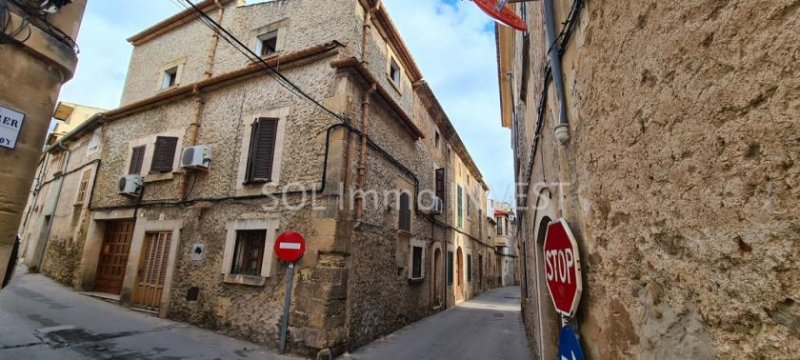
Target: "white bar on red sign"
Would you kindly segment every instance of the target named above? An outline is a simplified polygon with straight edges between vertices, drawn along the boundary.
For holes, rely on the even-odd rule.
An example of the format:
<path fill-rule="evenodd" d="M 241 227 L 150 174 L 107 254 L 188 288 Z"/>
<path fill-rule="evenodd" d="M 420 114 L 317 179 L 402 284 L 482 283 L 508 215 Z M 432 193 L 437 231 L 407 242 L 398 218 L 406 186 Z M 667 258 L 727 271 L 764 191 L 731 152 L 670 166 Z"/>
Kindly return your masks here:
<path fill-rule="evenodd" d="M 291 243 L 283 242 L 285 243 L 280 243 L 279 246 L 280 249 L 285 249 L 300 250 L 301 248 L 301 244 L 299 243 Z"/>

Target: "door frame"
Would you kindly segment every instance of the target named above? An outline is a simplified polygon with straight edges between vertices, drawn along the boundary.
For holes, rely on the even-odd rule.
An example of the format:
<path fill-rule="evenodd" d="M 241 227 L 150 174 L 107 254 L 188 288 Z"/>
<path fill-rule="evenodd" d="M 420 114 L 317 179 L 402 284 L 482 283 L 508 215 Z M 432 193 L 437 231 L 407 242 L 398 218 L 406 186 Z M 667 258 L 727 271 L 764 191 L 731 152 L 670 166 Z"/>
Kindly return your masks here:
<path fill-rule="evenodd" d="M 181 220 L 148 220 L 144 218 L 138 218 L 135 227 L 131 247 L 131 252 L 128 259 L 126 270 L 126 275 L 123 281 L 123 286 L 120 301 L 124 306 L 129 307 L 133 306 L 132 298 L 135 288 L 146 234 L 152 232 L 172 232 L 172 238 L 169 250 L 167 270 L 158 313 L 158 317 L 166 317 L 171 293 L 176 263 L 180 241 L 180 233 L 183 225 Z"/>

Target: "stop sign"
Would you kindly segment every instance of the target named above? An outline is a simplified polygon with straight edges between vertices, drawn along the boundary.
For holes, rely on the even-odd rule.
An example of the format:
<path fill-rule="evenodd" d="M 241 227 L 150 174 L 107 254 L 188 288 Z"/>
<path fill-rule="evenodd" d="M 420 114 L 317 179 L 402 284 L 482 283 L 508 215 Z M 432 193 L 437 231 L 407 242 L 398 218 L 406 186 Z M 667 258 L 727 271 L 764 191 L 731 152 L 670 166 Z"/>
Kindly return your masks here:
<path fill-rule="evenodd" d="M 302 235 L 296 232 L 289 231 L 283 233 L 277 237 L 274 247 L 274 250 L 279 259 L 285 262 L 292 263 L 299 259 L 303 256 L 305 249 L 305 241 Z"/>
<path fill-rule="evenodd" d="M 579 252 L 575 239 L 565 219 L 560 219 L 548 225 L 543 247 L 545 271 L 548 288 L 554 305 L 558 313 L 568 317 L 573 317 L 579 303 L 582 290 L 582 283 Z"/>

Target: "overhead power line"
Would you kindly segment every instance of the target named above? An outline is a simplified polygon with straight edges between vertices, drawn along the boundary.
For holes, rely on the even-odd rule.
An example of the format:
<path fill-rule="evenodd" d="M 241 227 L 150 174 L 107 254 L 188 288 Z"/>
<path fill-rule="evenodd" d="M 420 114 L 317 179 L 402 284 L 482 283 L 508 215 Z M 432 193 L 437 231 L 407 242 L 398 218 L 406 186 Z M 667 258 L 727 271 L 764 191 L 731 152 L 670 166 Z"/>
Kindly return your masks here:
<path fill-rule="evenodd" d="M 223 26 L 210 17 L 189 0 L 184 0 L 188 7 L 180 0 L 174 0 L 172 1 L 186 9 L 193 9 L 195 20 L 214 31 L 221 38 L 239 52 L 253 62 L 259 63 L 267 72 L 277 80 L 279 84 L 294 94 L 310 102 L 317 107 L 339 120 L 346 123 L 350 122 L 346 116 L 339 114 L 328 108 L 309 94 L 274 67 L 269 65 L 262 57 L 258 55 Z"/>

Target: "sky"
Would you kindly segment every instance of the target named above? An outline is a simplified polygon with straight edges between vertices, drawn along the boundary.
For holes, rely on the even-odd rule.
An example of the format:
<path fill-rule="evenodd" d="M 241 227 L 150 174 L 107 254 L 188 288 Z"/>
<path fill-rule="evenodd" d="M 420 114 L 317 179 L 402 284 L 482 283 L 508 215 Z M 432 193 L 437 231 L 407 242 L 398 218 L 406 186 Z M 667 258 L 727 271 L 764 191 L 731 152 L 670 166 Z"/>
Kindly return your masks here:
<path fill-rule="evenodd" d="M 491 189 L 490 198 L 507 201 L 513 201 L 513 165 L 509 130 L 501 127 L 500 118 L 496 57 L 493 22 L 469 1 L 451 0 L 383 0 L 384 4 L 408 46 L 423 74 L 424 79 L 430 84 Z M 89 0 L 77 42 L 80 48 L 79 61 L 75 76 L 62 89 L 59 100 L 108 109 L 116 108 L 119 104 L 132 48 L 127 38 L 181 10 L 173 0 L 147 0 L 125 1 Z"/>

